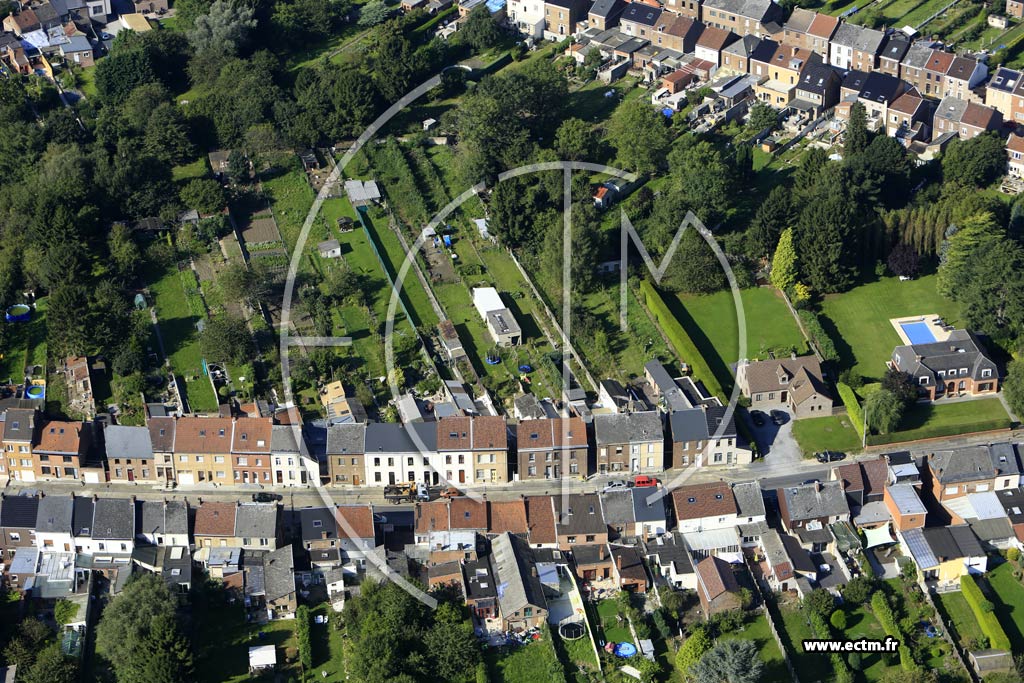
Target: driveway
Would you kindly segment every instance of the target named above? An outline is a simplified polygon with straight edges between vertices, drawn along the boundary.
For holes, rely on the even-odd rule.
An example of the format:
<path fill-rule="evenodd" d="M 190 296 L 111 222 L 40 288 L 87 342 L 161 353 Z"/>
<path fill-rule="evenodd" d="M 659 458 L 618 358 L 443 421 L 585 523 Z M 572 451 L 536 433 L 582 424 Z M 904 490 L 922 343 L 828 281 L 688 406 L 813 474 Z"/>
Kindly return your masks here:
<path fill-rule="evenodd" d="M 744 416 L 763 456 L 749 466 L 748 470 L 756 476 L 769 476 L 781 470 L 789 470 L 804 463 L 802 452 L 793 434 L 794 419 L 787 411 L 783 410 L 787 416 L 787 421 L 781 426 L 775 425 L 770 418 L 766 420 L 766 424 L 760 427 L 755 426 L 748 415 Z"/>

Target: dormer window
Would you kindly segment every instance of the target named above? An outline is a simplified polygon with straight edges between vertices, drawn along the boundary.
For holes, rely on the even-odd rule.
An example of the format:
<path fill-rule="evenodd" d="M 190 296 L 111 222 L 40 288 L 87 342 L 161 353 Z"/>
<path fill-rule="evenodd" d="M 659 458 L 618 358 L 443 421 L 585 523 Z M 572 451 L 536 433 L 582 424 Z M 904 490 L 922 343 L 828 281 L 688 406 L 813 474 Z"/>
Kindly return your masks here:
<path fill-rule="evenodd" d="M 318 528 L 322 527 L 324 525 L 323 524 L 322 520 L 314 520 L 313 523 L 313 527 Z"/>
<path fill-rule="evenodd" d="M 225 435 L 225 431 L 224 429 L 220 429 L 219 431 L 219 435 L 220 437 L 224 437 Z"/>
<path fill-rule="evenodd" d="M 927 385 L 928 383 L 928 377 L 926 376 L 921 376 L 919 379 L 919 383 L 922 385 Z"/>
<path fill-rule="evenodd" d="M 688 499 L 688 503 L 692 503 L 691 504 L 696 502 L 696 498 L 694 497 L 689 497 Z"/>
<path fill-rule="evenodd" d="M 247 435 L 246 433 L 242 433 L 240 438 L 241 438 L 242 441 L 247 441 Z"/>

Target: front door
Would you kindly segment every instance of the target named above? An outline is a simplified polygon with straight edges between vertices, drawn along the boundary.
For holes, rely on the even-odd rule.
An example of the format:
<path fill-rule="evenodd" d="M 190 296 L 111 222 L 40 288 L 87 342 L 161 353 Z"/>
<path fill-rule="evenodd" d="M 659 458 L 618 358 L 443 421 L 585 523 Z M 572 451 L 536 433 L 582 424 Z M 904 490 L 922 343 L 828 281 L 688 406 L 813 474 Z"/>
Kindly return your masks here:
<path fill-rule="evenodd" d="M 465 471 L 463 470 L 459 470 L 459 483 L 465 483 Z"/>
<path fill-rule="evenodd" d="M 360 478 L 359 475 L 353 475 L 353 485 L 358 486 L 361 484 Z"/>
<path fill-rule="evenodd" d="M 133 469 L 129 468 L 127 471 L 127 478 L 129 482 L 133 482 L 135 479 L 134 473 Z"/>

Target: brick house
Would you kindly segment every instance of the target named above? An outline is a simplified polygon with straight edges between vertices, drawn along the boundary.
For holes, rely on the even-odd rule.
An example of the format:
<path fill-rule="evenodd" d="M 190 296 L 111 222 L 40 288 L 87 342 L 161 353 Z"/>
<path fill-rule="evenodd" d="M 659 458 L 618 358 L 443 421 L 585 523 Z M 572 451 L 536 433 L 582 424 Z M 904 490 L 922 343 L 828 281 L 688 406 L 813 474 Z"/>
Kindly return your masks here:
<path fill-rule="evenodd" d="M 664 453 L 664 435 L 659 411 L 598 415 L 594 416 L 594 423 L 597 457 L 597 469 L 599 474 L 622 472 L 656 473 L 665 470 Z"/>
<path fill-rule="evenodd" d="M 883 493 L 883 501 L 891 516 L 894 528 L 899 532 L 903 532 L 913 528 L 923 528 L 925 524 L 927 515 L 927 509 L 921 499 L 917 487 L 908 483 L 900 483 L 886 486 Z"/>
<path fill-rule="evenodd" d="M 235 483 L 272 485 L 272 463 L 271 450 L 273 425 L 270 418 L 261 418 L 241 417 L 234 421 L 231 451 L 232 470 Z"/>
<path fill-rule="evenodd" d="M 704 559 L 697 564 L 696 571 L 698 582 L 697 592 L 705 619 L 709 619 L 713 615 L 718 613 L 741 608 L 742 604 L 739 585 L 728 562 L 712 556 Z"/>
<path fill-rule="evenodd" d="M 843 23 L 838 28 L 830 41 L 829 52 L 829 64 L 843 70 L 849 70 L 854 69 L 867 72 L 873 71 L 877 65 L 878 55 L 886 35 L 880 31 L 851 24 Z"/>
<path fill-rule="evenodd" d="M 737 371 L 737 383 L 743 394 L 751 400 L 751 409 L 787 408 L 796 419 L 831 414 L 833 402 L 831 392 L 825 383 L 820 364 L 814 356 L 805 356 L 770 360 L 741 362 Z"/>
<path fill-rule="evenodd" d="M 704 0 L 702 8 L 702 20 L 707 26 L 728 30 L 740 36 L 753 34 L 762 37 L 768 37 L 767 24 L 781 21 L 783 14 L 782 7 L 770 0 Z"/>
<path fill-rule="evenodd" d="M 544 479 L 556 479 L 566 476 L 586 478 L 591 474 L 588 463 L 588 439 L 586 427 L 581 417 L 523 421 L 517 425 L 517 448 L 518 472 L 520 480 Z"/>
<path fill-rule="evenodd" d="M 899 77 L 904 81 L 915 87 L 924 96 L 939 99 L 943 98 L 945 76 L 954 59 L 953 54 L 934 49 L 922 43 L 914 43 L 908 50 L 901 64 Z"/>
<path fill-rule="evenodd" d="M 892 368 L 908 374 L 913 378 L 921 398 L 933 400 L 945 395 L 979 395 L 996 393 L 999 388 L 999 374 L 997 366 L 988 356 L 986 351 L 974 335 L 967 330 L 954 330 L 946 340 L 939 342 L 899 346 L 895 348 L 888 365 Z"/>
<path fill-rule="evenodd" d="M 1002 126 L 1002 116 L 998 110 L 974 102 L 970 102 L 951 96 L 947 96 L 942 99 L 935 112 L 934 117 L 933 139 L 948 133 L 954 133 L 961 139 L 970 139 L 990 130 L 999 130 Z"/>
<path fill-rule="evenodd" d="M 182 417 L 178 419 L 175 436 L 175 469 L 178 482 L 181 486 L 190 487 L 200 483 L 213 483 L 226 484 L 234 481 L 231 457 L 232 432 L 233 422 L 227 418 Z"/>
<path fill-rule="evenodd" d="M 157 476 L 154 454 L 149 427 L 140 426 L 107 425 L 103 432 L 110 481 L 123 483 L 139 481 L 147 483 L 165 482 L 164 476 Z"/>
<path fill-rule="evenodd" d="M 672 468 L 685 468 L 693 466 L 729 466 L 737 464 L 749 464 L 753 457 L 751 448 L 741 441 L 736 428 L 735 413 L 726 421 L 727 409 L 721 406 L 703 406 L 672 412 L 669 417 L 672 443 Z"/>
<path fill-rule="evenodd" d="M 177 421 L 171 417 L 147 417 L 146 425 L 150 435 L 150 443 L 153 453 L 153 463 L 156 479 L 162 482 L 171 482 L 176 481 L 174 462 L 175 440 Z"/>
<path fill-rule="evenodd" d="M 39 432 L 39 440 L 33 451 L 36 478 L 45 480 L 58 479 L 81 479 L 81 470 L 85 453 L 89 450 L 91 432 L 82 422 L 50 421 L 43 424 Z"/>

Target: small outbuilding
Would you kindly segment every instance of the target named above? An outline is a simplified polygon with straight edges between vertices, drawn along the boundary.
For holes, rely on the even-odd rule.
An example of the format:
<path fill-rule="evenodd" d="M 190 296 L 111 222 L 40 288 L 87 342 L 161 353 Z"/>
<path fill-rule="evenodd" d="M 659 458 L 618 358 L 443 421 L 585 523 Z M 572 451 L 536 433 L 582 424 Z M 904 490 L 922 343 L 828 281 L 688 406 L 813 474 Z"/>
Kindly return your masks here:
<path fill-rule="evenodd" d="M 318 243 L 318 249 L 319 253 L 322 258 L 341 258 L 341 249 L 340 242 L 335 239 L 330 239 Z"/>
<path fill-rule="evenodd" d="M 249 647 L 249 666 L 250 672 L 259 672 L 275 668 L 276 666 L 276 651 L 273 645 Z"/>

